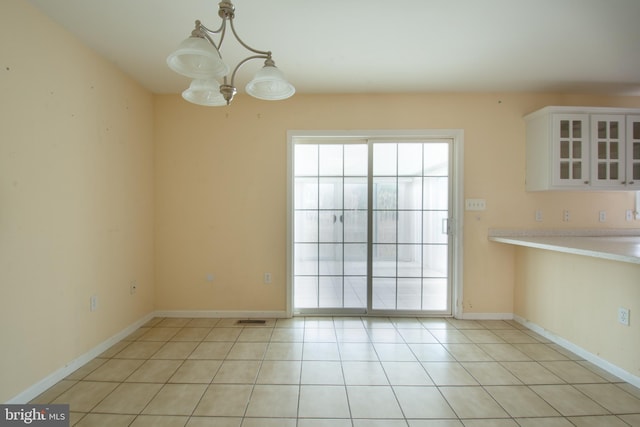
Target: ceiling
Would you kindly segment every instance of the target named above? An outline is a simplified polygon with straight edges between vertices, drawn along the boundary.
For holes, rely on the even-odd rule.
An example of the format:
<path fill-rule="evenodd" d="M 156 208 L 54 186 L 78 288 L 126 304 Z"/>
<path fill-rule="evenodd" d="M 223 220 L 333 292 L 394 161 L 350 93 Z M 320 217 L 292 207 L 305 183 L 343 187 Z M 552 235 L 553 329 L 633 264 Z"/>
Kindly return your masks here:
<path fill-rule="evenodd" d="M 640 0 L 239 0 L 235 0 L 236 15 L 235 26 L 241 38 L 253 48 L 272 51 L 275 62 L 300 93 L 332 93 L 548 91 L 566 93 L 604 93 L 640 96 Z M 188 86 L 189 80 L 169 70 L 165 61 L 168 54 L 189 35 L 197 18 L 208 28 L 218 29 L 217 0 L 27 0 L 154 93 L 179 93 Z M 249 54 L 228 35 L 221 49 L 224 60 L 232 67 Z M 236 80 L 239 91 L 262 64 L 255 59 L 243 66 Z"/>

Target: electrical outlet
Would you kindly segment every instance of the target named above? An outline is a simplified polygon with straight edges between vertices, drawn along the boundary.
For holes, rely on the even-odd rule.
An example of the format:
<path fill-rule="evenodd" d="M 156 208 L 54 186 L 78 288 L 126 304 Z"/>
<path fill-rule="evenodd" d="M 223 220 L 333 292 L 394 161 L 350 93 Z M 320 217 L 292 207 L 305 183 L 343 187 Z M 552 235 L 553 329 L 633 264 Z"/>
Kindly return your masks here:
<path fill-rule="evenodd" d="M 626 308 L 622 307 L 618 308 L 618 322 L 621 324 L 628 326 L 630 325 L 630 310 Z"/>
<path fill-rule="evenodd" d="M 543 220 L 543 214 L 541 210 L 536 210 L 535 213 L 535 221 L 540 222 L 544 221 Z"/>
<path fill-rule="evenodd" d="M 484 199 L 465 199 L 465 210 L 470 211 L 484 211 L 486 208 L 486 200 Z"/>
<path fill-rule="evenodd" d="M 272 277 L 271 273 L 264 273 L 264 278 L 263 280 L 265 284 L 269 284 L 272 283 Z"/>
<path fill-rule="evenodd" d="M 599 222 L 606 222 L 606 211 L 599 211 Z"/>
<path fill-rule="evenodd" d="M 97 310 L 97 306 L 98 302 L 97 299 L 98 299 L 97 295 L 92 295 L 90 298 L 90 311 L 93 312 Z"/>
<path fill-rule="evenodd" d="M 629 209 L 630 210 L 626 210 L 626 221 L 632 221 L 633 219 L 633 210 Z"/>
<path fill-rule="evenodd" d="M 564 210 L 563 213 L 563 221 L 565 222 L 569 222 L 570 220 L 570 214 L 569 210 Z"/>

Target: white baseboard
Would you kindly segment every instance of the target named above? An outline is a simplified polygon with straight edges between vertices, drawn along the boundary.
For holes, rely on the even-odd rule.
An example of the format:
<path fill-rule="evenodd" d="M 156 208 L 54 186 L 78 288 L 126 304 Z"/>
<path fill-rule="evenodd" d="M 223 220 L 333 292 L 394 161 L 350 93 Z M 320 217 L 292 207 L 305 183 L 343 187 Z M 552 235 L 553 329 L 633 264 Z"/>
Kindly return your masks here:
<path fill-rule="evenodd" d="M 23 404 L 27 403 L 81 367 L 101 354 L 112 346 L 128 336 L 154 317 L 155 313 L 152 312 L 125 328 L 121 331 L 99 344 L 84 354 L 71 361 L 61 368 L 39 381 L 5 403 L 8 404 Z"/>
<path fill-rule="evenodd" d="M 513 313 L 463 313 L 460 319 L 467 320 L 513 320 L 514 318 Z"/>
<path fill-rule="evenodd" d="M 241 319 L 248 318 L 289 318 L 285 311 L 226 311 L 204 310 L 169 310 L 167 311 L 156 311 L 154 314 L 155 317 L 166 317 L 205 318 L 237 318 Z"/>
<path fill-rule="evenodd" d="M 519 316 L 515 315 L 513 317 L 514 320 L 549 340 L 555 343 L 581 357 L 613 375 L 634 386 L 640 388 L 640 377 L 636 376 L 625 370 L 601 358 L 565 339 L 547 330 L 542 327 Z"/>

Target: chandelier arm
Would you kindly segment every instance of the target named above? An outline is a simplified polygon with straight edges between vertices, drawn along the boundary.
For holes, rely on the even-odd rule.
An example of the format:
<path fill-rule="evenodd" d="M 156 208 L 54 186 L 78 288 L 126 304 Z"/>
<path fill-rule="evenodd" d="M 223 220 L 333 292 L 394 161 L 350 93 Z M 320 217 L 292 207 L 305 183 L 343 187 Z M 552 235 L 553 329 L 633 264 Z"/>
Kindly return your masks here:
<path fill-rule="evenodd" d="M 202 31 L 202 33 L 209 42 L 218 50 L 220 50 L 226 31 L 226 20 L 223 19 L 221 26 L 215 31 L 208 28 L 198 21 L 199 22 L 199 26 Z M 217 45 L 210 35 L 211 34 L 220 34 L 220 39 Z"/>
<path fill-rule="evenodd" d="M 271 56 L 271 52 L 269 51 L 262 51 L 251 47 L 244 42 L 238 35 L 235 29 L 233 17 L 228 17 L 229 20 L 232 32 L 237 41 L 244 47 L 248 50 L 257 54 L 264 55 L 268 58 L 272 57 Z"/>
<path fill-rule="evenodd" d="M 267 54 L 261 55 L 256 55 L 248 57 L 244 59 L 236 65 L 231 76 L 231 86 L 235 87 L 234 80 L 235 82 L 235 77 L 237 72 L 242 65 L 250 60 L 255 59 L 269 59 L 271 55 L 265 55 Z M 226 76 L 225 78 L 225 84 L 226 82 Z M 271 52 L 266 52 L 269 53 Z"/>

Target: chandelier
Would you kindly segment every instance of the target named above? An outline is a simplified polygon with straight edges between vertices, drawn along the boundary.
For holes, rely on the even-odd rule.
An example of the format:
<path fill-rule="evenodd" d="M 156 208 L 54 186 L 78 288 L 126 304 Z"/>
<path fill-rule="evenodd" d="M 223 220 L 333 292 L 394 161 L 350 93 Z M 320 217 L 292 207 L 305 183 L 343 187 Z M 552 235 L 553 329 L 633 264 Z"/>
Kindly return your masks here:
<path fill-rule="evenodd" d="M 167 64 L 173 71 L 193 79 L 188 89 L 182 92 L 182 97 L 191 103 L 207 106 L 216 106 L 229 105 L 237 91 L 235 84 L 236 74 L 240 67 L 249 61 L 255 59 L 264 59 L 264 65 L 255 75 L 245 88 L 247 93 L 256 98 L 266 100 L 282 100 L 291 97 L 295 92 L 295 88 L 285 79 L 284 75 L 275 65 L 270 51 L 263 51 L 252 48 L 242 41 L 236 32 L 234 25 L 235 9 L 231 1 L 222 0 L 219 4 L 218 15 L 223 19 L 220 27 L 216 30 L 207 29 L 199 20 L 195 20 L 195 28 L 187 39 L 182 42 L 176 50 L 167 57 Z M 225 35 L 227 27 L 227 21 L 236 40 L 245 48 L 255 54 L 247 57 L 238 63 L 233 70 L 229 79 L 230 68 L 223 61 L 220 51 Z M 211 36 L 219 36 L 217 45 Z"/>

